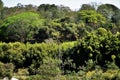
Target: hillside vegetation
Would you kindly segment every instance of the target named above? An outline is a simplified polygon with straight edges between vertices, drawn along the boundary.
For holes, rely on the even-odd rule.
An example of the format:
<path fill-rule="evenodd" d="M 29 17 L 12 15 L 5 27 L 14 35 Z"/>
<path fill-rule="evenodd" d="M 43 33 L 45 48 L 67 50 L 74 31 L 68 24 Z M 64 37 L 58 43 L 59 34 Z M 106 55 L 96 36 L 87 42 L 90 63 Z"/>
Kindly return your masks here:
<path fill-rule="evenodd" d="M 19 3 L 17 6 L 8 8 L 9 7 L 4 7 L 3 2 L 0 0 L 0 79 L 6 77 L 10 78 L 13 77 L 17 78 L 21 80 L 119 80 L 120 78 L 120 9 L 113 5 L 109 4 L 102 4 L 98 6 L 94 6 L 93 4 L 83 4 L 78 11 L 72 11 L 69 7 L 63 6 L 59 6 L 52 4 L 42 4 L 39 6 L 27 5 L 23 5 Z"/>

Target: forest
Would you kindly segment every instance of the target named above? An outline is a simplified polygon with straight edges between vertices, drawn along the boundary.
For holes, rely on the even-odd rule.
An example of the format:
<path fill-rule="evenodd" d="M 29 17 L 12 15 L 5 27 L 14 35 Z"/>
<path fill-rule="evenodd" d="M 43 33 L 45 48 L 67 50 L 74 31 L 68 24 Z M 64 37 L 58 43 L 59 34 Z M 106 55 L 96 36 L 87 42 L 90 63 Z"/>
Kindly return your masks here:
<path fill-rule="evenodd" d="M 25 5 L 19 3 L 13 7 L 5 7 L 3 2 L 0 0 L 0 80 L 7 76 L 10 80 L 13 77 L 17 78 L 20 80 L 120 80 L 120 9 L 112 4 L 99 4 L 96 7 L 96 3 L 86 4 L 82 4 L 79 10 L 72 10 L 67 6 L 51 4 L 42 4 L 38 6 L 32 5 L 33 4 Z"/>

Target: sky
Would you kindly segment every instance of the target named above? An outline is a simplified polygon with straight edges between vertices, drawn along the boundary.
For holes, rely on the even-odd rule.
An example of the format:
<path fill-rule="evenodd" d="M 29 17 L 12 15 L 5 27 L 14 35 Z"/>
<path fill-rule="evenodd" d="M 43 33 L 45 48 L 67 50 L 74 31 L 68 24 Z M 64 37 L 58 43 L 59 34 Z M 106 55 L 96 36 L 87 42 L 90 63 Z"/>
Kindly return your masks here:
<path fill-rule="evenodd" d="M 30 4 L 38 6 L 41 4 L 51 4 L 62 5 L 70 7 L 72 10 L 78 10 L 82 4 L 87 4 L 88 3 L 95 2 L 99 4 L 100 3 L 105 4 L 106 3 L 113 4 L 119 8 L 120 8 L 120 0 L 75 0 L 77 1 L 73 0 L 2 0 L 4 4 L 4 6 L 11 7 L 13 7 L 17 5 L 17 3 L 20 3 L 24 5 Z"/>

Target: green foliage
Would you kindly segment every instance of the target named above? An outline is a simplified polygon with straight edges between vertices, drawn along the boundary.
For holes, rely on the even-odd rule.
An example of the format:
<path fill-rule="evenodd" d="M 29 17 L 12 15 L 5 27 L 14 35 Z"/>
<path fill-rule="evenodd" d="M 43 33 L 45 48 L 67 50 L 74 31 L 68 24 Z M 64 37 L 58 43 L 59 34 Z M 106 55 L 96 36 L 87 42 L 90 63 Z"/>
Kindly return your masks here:
<path fill-rule="evenodd" d="M 53 5 L 47 4 L 43 4 L 39 6 L 38 9 L 38 13 L 39 11 L 41 15 L 42 14 L 44 17 L 45 18 L 49 19 L 58 18 L 59 16 L 58 7 L 56 5 L 52 4 Z"/>
<path fill-rule="evenodd" d="M 112 22 L 116 24 L 117 28 L 117 31 L 120 32 L 120 10 L 118 11 L 113 15 L 111 21 L 112 19 Z"/>
<path fill-rule="evenodd" d="M 115 6 L 111 4 L 103 4 L 99 6 L 97 10 L 97 12 L 101 14 L 105 17 L 106 17 L 107 22 L 104 26 L 103 24 L 103 27 L 110 30 L 114 33 L 117 33 L 115 32 L 119 31 L 120 26 L 119 28 L 120 25 L 119 24 L 120 15 L 119 17 L 120 12 L 119 8 L 118 8 Z"/>
<path fill-rule="evenodd" d="M 79 22 L 83 22 L 91 26 L 97 28 L 95 27 L 99 27 L 106 22 L 106 20 L 104 16 L 98 13 L 94 10 L 83 10 L 78 13 L 78 18 Z"/>
<path fill-rule="evenodd" d="M 83 4 L 81 8 L 79 9 L 82 10 L 95 10 L 95 9 L 92 5 L 88 4 Z"/>
<path fill-rule="evenodd" d="M 49 30 L 48 26 L 42 26 L 39 30 L 37 34 L 35 34 L 34 38 L 38 41 L 36 42 L 41 42 L 45 41 L 45 40 L 50 38 L 50 28 Z"/>
<path fill-rule="evenodd" d="M 0 78 L 3 78 L 7 76 L 7 77 L 11 78 L 13 75 L 14 65 L 12 63 L 8 63 L 4 64 L 5 63 L 0 62 Z"/>
<path fill-rule="evenodd" d="M 65 41 L 74 41 L 78 39 L 84 37 L 82 36 L 86 35 L 87 30 L 89 30 L 89 27 L 86 27 L 84 23 L 80 23 L 78 24 L 72 23 L 70 20 L 69 22 L 70 18 L 71 17 L 63 17 L 65 18 L 57 19 L 54 20 L 49 23 L 47 29 L 49 31 L 45 31 L 50 34 L 48 35 L 49 37 L 50 38 L 55 39 L 53 40 L 58 40 L 62 42 Z"/>
<path fill-rule="evenodd" d="M 13 42 L 17 41 L 22 42 L 29 42 L 33 43 L 38 42 L 43 42 L 46 40 L 52 39 L 54 43 L 54 40 L 59 40 L 60 42 L 67 41 L 74 41 L 79 39 L 86 35 L 87 32 L 91 32 L 91 31 L 100 27 L 110 30 L 114 33 L 119 32 L 119 10 L 116 6 L 108 4 L 104 4 L 99 6 L 97 10 L 95 10 L 95 8 L 97 4 L 95 3 L 87 4 L 83 4 L 80 10 L 78 11 L 73 11 L 68 7 L 61 5 L 62 6 L 58 6 L 54 4 L 41 4 L 41 5 L 37 7 L 32 5 L 33 4 L 28 5 L 24 5 L 20 3 L 16 6 L 10 8 L 6 7 L 5 6 L 1 12 L 0 29 L 0 40 L 6 42 Z M 41 19 L 44 18 L 46 19 Z"/>
<path fill-rule="evenodd" d="M 3 4 L 2 0 L 0 0 L 0 26 L 2 22 L 2 17 L 4 16 L 2 16 Z"/>
<path fill-rule="evenodd" d="M 97 10 L 95 10 L 96 4 L 91 5 L 87 4 L 83 4 L 79 11 L 72 11 L 69 7 L 63 6 L 57 6 L 53 4 L 52 5 L 48 4 L 43 4 L 38 7 L 31 5 L 23 5 L 19 3 L 17 6 L 9 8 L 3 7 L 3 3 L 0 1 L 0 41 L 1 39 L 0 46 L 0 78 L 7 76 L 11 78 L 14 72 L 14 77 L 18 78 L 21 80 L 59 80 L 57 79 L 64 80 L 113 80 L 120 79 L 119 65 L 120 59 L 120 35 L 119 30 L 120 32 L 119 21 L 120 23 L 119 16 L 120 12 L 118 8 L 113 5 L 107 4 L 99 6 Z M 36 43 L 40 41 L 42 43 Z M 33 42 L 35 44 L 29 44 Z"/>
<path fill-rule="evenodd" d="M 63 17 L 66 15 L 67 15 L 71 12 L 72 12 L 70 8 L 65 6 L 58 6 L 54 4 L 41 4 L 40 7 L 39 5 L 37 10 L 43 17 L 48 19 L 49 20 Z"/>
<path fill-rule="evenodd" d="M 48 76 L 49 77 L 56 77 L 56 76 L 61 74 L 60 66 L 61 62 L 61 61 L 56 59 L 52 59 L 48 58 L 49 59 L 44 59 L 43 63 L 39 68 L 37 72 L 37 74 L 38 74 L 44 77 Z"/>
<path fill-rule="evenodd" d="M 0 12 L 3 8 L 3 4 L 2 0 L 0 0 Z"/>
<path fill-rule="evenodd" d="M 25 41 L 33 39 L 34 35 L 35 34 L 37 33 L 41 25 L 43 25 L 44 21 L 43 19 L 39 19 L 39 15 L 36 13 L 28 12 L 24 12 L 26 13 L 23 13 L 13 16 L 7 18 L 3 23 L 0 28 L 1 32 L 0 30 L 0 34 L 2 38 L 2 40 L 13 41 L 18 41 L 25 42 Z"/>
<path fill-rule="evenodd" d="M 120 49 L 120 40 L 116 34 L 115 35 L 108 31 L 103 28 L 100 28 L 95 31 L 91 33 L 87 33 L 89 34 L 84 38 L 79 41 L 77 45 L 70 50 L 64 54 L 63 59 L 64 61 L 68 59 L 68 58 L 73 61 L 70 63 L 75 63 L 76 67 L 77 68 L 75 68 L 70 65 L 66 65 L 69 67 L 71 67 L 71 71 L 73 69 L 78 71 L 80 69 L 78 68 L 84 65 L 87 65 L 86 62 L 92 59 L 94 64 L 93 67 L 93 69 L 95 64 L 99 65 L 103 67 L 104 66 L 106 66 L 106 61 L 111 61 L 109 62 L 115 61 L 115 63 L 118 67 L 119 66 L 119 62 L 118 64 L 120 58 L 118 57 L 120 53 L 119 51 Z M 92 70 L 92 67 L 91 68 Z"/>
<path fill-rule="evenodd" d="M 19 68 L 17 72 L 14 76 L 16 75 L 23 76 L 28 76 L 29 74 L 28 69 L 21 69 Z"/>
<path fill-rule="evenodd" d="M 106 17 L 108 19 L 106 20 L 111 20 L 112 16 L 117 12 L 118 12 L 119 9 L 115 6 L 111 4 L 103 4 L 99 6 L 97 10 L 98 12 L 99 13 Z"/>
<path fill-rule="evenodd" d="M 71 42 L 60 44 L 55 44 L 57 43 L 52 44 L 51 42 L 51 44 L 45 43 L 37 44 L 39 43 L 33 44 L 28 44 L 30 43 L 25 44 L 18 42 L 14 42 L 16 43 L 0 43 L 0 61 L 4 63 L 13 63 L 15 66 L 15 70 L 19 69 L 20 68 L 28 68 L 29 74 L 41 74 L 40 72 L 42 71 L 43 73 L 44 69 L 44 68 L 48 69 L 48 71 L 49 74 L 53 74 L 52 73 L 52 72 L 49 72 L 50 70 L 53 71 L 53 72 L 54 75 L 54 71 L 55 73 L 55 75 L 58 71 L 59 70 L 60 72 L 60 68 L 61 67 L 57 66 L 61 64 L 60 56 L 62 57 L 63 52 L 64 52 L 69 48 L 73 47 L 75 42 Z M 55 71 L 52 70 L 54 69 L 56 69 L 56 71 Z M 49 62 L 50 61 L 52 62 Z M 51 65 L 53 66 L 50 66 Z M 47 73 L 46 74 L 47 76 Z"/>
<path fill-rule="evenodd" d="M 119 62 L 120 58 L 119 57 L 119 44 L 120 46 L 119 37 L 119 33 L 115 34 L 113 34 L 103 28 L 100 28 L 95 31 L 91 33 L 90 33 L 84 38 L 77 42 L 68 42 L 59 44 L 53 43 L 40 43 L 30 44 L 28 43 L 24 44 L 19 42 L 11 43 L 0 43 L 0 61 L 4 63 L 13 63 L 15 66 L 15 72 L 18 68 L 18 71 L 15 76 L 19 75 L 23 75 L 24 76 L 29 74 L 30 75 L 34 75 L 27 78 L 27 77 L 24 79 L 30 79 L 28 80 L 34 79 L 38 80 L 40 79 L 44 80 L 48 79 L 46 80 L 64 79 L 63 80 L 67 79 L 72 80 L 72 79 L 76 80 L 83 79 L 100 79 L 102 80 L 110 78 L 111 79 L 116 78 L 118 74 L 110 73 L 102 73 L 104 72 L 99 73 L 99 71 L 93 71 L 95 70 L 104 68 L 118 70 Z M 112 75 L 110 74 L 115 74 L 111 77 L 106 75 Z M 100 64 L 100 68 L 96 68 L 98 64 L 99 66 Z M 111 61 L 110 63 L 106 63 L 106 61 Z M 83 72 L 79 72 L 80 69 Z M 65 73 L 66 73 L 68 74 L 66 76 Z M 61 75 L 61 74 L 65 74 L 62 76 Z M 74 72 L 78 72 L 78 73 L 76 73 Z"/>

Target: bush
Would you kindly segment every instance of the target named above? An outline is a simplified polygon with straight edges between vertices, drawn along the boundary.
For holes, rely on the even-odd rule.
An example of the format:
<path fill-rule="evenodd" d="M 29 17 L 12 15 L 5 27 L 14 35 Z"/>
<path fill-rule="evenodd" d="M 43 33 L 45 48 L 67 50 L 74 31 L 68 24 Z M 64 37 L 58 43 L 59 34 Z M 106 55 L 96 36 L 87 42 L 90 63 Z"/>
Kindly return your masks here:
<path fill-rule="evenodd" d="M 9 43 L 2 43 L 1 41 L 0 46 L 0 61 L 4 63 L 13 63 L 15 66 L 15 71 L 20 68 L 28 68 L 29 73 L 30 75 L 32 74 L 36 74 L 38 69 L 43 67 L 48 67 L 48 69 L 51 68 L 49 69 L 56 67 L 56 66 L 61 63 L 59 63 L 59 59 L 63 59 L 61 58 L 63 54 L 63 52 L 64 52 L 69 48 L 73 47 L 75 42 L 68 42 L 60 44 L 59 45 L 55 43 L 38 43 L 32 44 L 28 43 L 24 44 L 19 42 Z M 54 65 L 51 67 L 49 67 L 49 60 L 53 62 L 50 63 Z"/>
<path fill-rule="evenodd" d="M 89 32 L 87 36 L 86 36 L 80 40 L 78 42 L 73 48 L 67 50 L 63 55 L 63 62 L 64 62 L 69 59 L 73 65 L 74 63 L 76 67 L 71 66 L 71 64 L 70 64 L 65 65 L 65 69 L 75 70 L 76 72 L 79 71 L 79 67 L 84 66 L 86 66 L 88 61 L 91 60 L 92 60 L 94 64 L 93 63 L 93 67 L 95 65 L 100 65 L 102 67 L 108 66 L 106 64 L 107 61 L 111 62 L 115 62 L 115 64 L 119 67 L 120 67 L 119 63 L 120 59 L 120 46 L 119 48 L 120 44 L 120 41 L 119 34 L 113 34 L 109 31 L 108 31 L 103 28 L 98 28 L 97 30 L 90 33 Z M 91 67 L 92 69 L 92 66 Z"/>
<path fill-rule="evenodd" d="M 4 64 L 5 63 L 0 62 L 0 78 L 9 77 L 10 79 L 13 75 L 14 65 L 12 63 L 8 63 Z"/>

